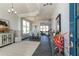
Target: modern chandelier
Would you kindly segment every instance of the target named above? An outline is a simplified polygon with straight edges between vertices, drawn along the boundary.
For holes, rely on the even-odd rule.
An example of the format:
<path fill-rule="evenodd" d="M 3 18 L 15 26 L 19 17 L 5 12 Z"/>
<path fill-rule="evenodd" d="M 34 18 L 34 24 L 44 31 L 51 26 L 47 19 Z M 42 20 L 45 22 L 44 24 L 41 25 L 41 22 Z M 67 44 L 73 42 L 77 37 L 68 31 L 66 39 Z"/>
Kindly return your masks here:
<path fill-rule="evenodd" d="M 12 8 L 8 9 L 8 13 L 11 15 L 18 13 L 14 10 L 13 2 L 11 5 L 11 7 Z"/>

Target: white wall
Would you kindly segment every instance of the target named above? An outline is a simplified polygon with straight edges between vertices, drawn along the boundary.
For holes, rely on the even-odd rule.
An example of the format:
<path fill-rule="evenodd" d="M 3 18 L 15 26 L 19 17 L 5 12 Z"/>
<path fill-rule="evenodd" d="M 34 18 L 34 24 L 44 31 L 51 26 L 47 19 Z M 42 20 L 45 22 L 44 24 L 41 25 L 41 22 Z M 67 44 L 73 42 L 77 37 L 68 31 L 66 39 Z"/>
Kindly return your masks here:
<path fill-rule="evenodd" d="M 40 21 L 37 19 L 35 21 L 33 21 L 33 23 L 32 23 L 32 33 L 36 34 L 36 33 L 39 33 L 40 32 Z M 35 28 L 35 25 L 37 25 L 37 28 Z M 37 32 L 35 33 L 35 32 Z"/>
<path fill-rule="evenodd" d="M 55 8 L 52 18 L 52 23 L 53 21 L 52 26 L 53 30 L 57 29 L 56 28 L 55 20 L 58 14 L 60 13 L 61 15 L 61 32 L 64 33 L 68 32 L 69 34 L 69 4 L 65 3 L 66 4 L 62 3 L 64 4 L 61 3 L 57 3 L 59 4 L 53 4 L 55 5 L 54 10 Z M 64 35 L 65 39 L 64 38 L 65 42 L 64 40 L 64 45 L 65 51 L 64 49 L 65 55 L 69 55 L 69 35 L 67 34 Z"/>
<path fill-rule="evenodd" d="M 17 36 L 16 42 L 18 42 L 22 40 L 22 20 L 19 16 L 17 22 L 16 20 L 17 24 L 17 29 L 16 27 L 17 31 L 16 29 L 17 33 L 18 37 Z"/>
<path fill-rule="evenodd" d="M 8 20 L 9 21 L 10 29 L 11 29 L 17 32 L 18 38 L 17 36 L 18 39 L 14 41 L 21 41 L 20 30 L 20 26 L 19 28 L 20 24 L 20 17 L 19 19 L 17 15 L 12 15 L 8 14 L 8 12 L 2 9 L 0 9 L 0 19 Z"/>
<path fill-rule="evenodd" d="M 10 28 L 16 30 L 16 28 L 18 17 L 14 15 L 9 15 L 8 12 L 2 11 L 0 9 L 0 19 L 8 20 L 10 24 Z"/>

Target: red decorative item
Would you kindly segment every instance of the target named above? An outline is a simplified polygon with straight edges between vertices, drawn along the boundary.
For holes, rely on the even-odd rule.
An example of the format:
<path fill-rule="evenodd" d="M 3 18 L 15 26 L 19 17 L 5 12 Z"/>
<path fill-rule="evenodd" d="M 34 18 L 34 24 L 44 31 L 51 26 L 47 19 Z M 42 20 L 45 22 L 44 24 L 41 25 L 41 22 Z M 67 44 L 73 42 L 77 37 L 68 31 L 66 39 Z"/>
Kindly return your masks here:
<path fill-rule="evenodd" d="M 56 46 L 56 47 L 60 49 L 64 47 L 63 46 L 64 39 L 61 34 L 58 34 L 54 36 L 54 43 Z"/>

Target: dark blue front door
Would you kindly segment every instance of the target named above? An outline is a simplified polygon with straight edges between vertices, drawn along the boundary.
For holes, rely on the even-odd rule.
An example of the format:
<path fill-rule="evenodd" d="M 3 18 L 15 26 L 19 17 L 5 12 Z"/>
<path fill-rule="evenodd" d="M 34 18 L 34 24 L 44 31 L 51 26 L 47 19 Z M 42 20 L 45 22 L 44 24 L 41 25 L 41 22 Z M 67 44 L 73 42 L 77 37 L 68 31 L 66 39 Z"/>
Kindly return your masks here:
<path fill-rule="evenodd" d="M 71 45 L 70 50 L 70 55 L 75 56 L 77 55 L 77 17 L 76 19 L 77 13 L 77 9 L 76 11 L 77 7 L 77 4 L 75 3 L 70 3 L 69 6 L 70 19 L 69 21 L 70 23 L 70 47 Z"/>

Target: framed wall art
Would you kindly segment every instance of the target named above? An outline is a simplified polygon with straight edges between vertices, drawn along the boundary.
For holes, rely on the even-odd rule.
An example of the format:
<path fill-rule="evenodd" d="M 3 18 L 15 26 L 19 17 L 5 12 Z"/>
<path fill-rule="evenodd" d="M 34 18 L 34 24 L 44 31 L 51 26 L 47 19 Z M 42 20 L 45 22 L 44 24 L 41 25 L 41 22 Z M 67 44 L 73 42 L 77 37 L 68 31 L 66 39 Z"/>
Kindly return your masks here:
<path fill-rule="evenodd" d="M 57 14 L 59 15 L 56 17 L 56 32 L 61 32 L 61 14 Z"/>

